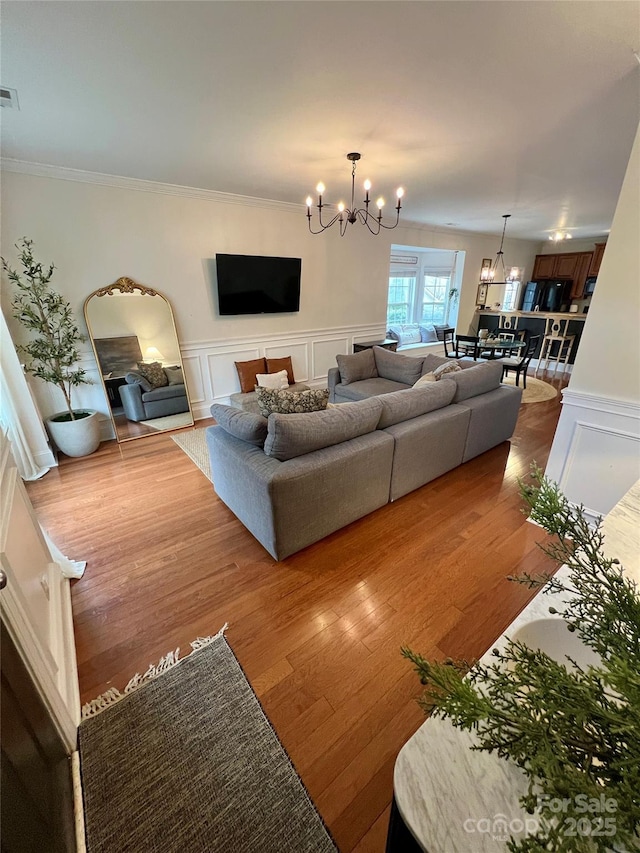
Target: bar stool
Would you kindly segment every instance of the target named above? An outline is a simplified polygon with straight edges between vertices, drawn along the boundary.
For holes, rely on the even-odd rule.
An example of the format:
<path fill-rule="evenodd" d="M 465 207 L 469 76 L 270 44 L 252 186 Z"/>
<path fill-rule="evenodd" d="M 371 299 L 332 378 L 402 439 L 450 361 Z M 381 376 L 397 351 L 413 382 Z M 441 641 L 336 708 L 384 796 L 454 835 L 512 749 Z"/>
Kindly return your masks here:
<path fill-rule="evenodd" d="M 550 361 L 554 365 L 553 369 L 554 375 L 559 364 L 567 365 L 576 335 L 568 335 L 567 331 L 569 322 L 568 318 L 549 317 L 546 322 L 546 327 L 539 358 L 534 374 L 537 378 L 538 371 L 544 362 L 543 370 L 547 371 Z"/>

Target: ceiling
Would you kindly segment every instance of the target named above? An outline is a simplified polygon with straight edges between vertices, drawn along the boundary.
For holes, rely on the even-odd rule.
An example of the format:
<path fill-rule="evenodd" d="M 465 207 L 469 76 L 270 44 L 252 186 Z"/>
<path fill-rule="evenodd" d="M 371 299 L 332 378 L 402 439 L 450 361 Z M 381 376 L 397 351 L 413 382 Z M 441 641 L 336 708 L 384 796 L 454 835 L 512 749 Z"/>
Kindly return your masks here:
<path fill-rule="evenodd" d="M 396 185 L 405 186 L 403 219 L 444 228 L 499 234 L 505 213 L 512 213 L 507 235 L 541 240 L 560 227 L 577 237 L 600 235 L 609 229 L 640 116 L 640 65 L 633 52 L 640 50 L 640 3 L 614 0 L 407 2 L 276 2 L 210 2 L 57 2 L 4 2 L 2 7 L 1 85 L 17 89 L 21 110 L 2 109 L 2 157 L 302 204 L 320 179 L 326 184 L 325 201 L 349 201 L 350 165 L 344 157 L 349 150 L 363 153 L 356 177 L 372 179 L 374 195 L 382 192 L 392 204 Z"/>

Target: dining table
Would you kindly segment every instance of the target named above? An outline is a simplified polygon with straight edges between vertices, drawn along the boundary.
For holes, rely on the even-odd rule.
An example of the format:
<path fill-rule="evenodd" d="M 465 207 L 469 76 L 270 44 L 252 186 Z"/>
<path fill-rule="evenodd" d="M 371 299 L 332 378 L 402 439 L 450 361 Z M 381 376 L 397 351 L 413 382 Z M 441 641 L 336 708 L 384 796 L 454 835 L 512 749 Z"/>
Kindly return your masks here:
<path fill-rule="evenodd" d="M 516 354 L 527 346 L 527 342 L 519 339 L 509 339 L 488 338 L 484 339 L 479 339 L 478 346 L 478 350 L 481 358 L 493 359 L 507 355 Z"/>

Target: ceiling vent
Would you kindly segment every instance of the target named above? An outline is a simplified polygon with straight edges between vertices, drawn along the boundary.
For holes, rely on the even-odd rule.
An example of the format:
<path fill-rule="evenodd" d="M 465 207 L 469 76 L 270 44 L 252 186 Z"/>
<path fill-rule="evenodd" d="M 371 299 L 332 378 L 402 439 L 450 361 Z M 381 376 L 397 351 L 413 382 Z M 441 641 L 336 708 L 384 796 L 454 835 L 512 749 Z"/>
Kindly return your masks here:
<path fill-rule="evenodd" d="M 0 107 L 11 109 L 19 109 L 18 95 L 17 90 L 3 87 L 0 87 Z"/>

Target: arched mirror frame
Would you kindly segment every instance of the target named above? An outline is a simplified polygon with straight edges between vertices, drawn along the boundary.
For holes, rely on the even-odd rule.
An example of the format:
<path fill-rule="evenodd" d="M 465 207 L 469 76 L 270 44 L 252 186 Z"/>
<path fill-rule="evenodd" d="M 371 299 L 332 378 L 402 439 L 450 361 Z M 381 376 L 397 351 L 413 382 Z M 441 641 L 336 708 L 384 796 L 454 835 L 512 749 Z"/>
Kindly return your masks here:
<path fill-rule="evenodd" d="M 134 440 L 163 432 L 194 425 L 193 413 L 190 400 L 189 391 L 179 346 L 179 341 L 172 307 L 169 301 L 163 294 L 156 290 L 142 285 L 127 277 L 121 277 L 112 284 L 93 291 L 85 300 L 83 309 L 85 320 L 107 404 L 114 434 L 118 443 Z M 154 429 L 147 432 L 125 436 L 119 434 L 112 406 L 110 394 L 107 388 L 100 355 L 96 346 L 95 339 L 89 316 L 89 304 L 92 299 L 112 296 L 117 292 L 124 294 L 133 294 L 137 292 L 142 296 L 159 297 L 164 301 L 168 310 L 172 328 L 176 343 L 179 360 L 179 365 L 182 370 L 185 392 L 188 408 L 189 421 L 182 425 L 161 430 Z"/>

